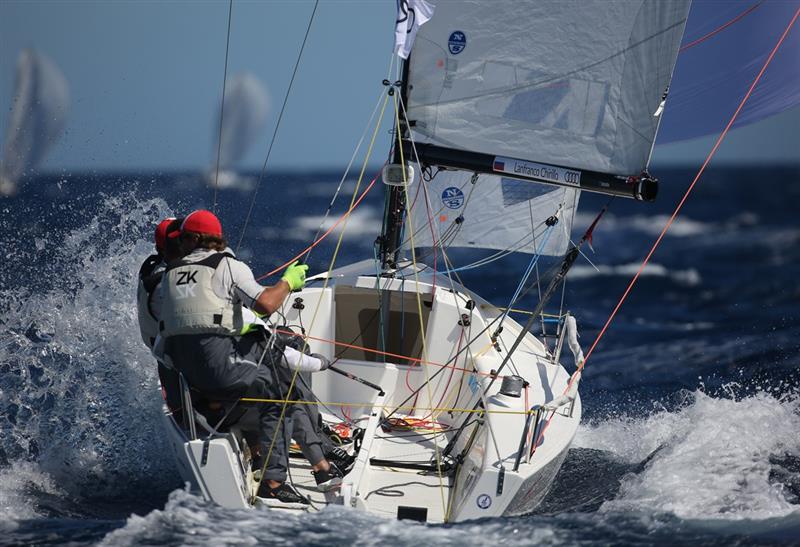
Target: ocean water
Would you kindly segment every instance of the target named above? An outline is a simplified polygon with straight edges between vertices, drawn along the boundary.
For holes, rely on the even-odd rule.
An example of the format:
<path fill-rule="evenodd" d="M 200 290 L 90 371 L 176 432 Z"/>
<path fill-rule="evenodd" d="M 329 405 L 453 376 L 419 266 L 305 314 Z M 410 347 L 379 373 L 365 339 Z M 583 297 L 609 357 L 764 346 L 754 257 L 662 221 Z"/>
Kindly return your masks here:
<path fill-rule="evenodd" d="M 214 193 L 191 173 L 64 174 L 28 180 L 18 196 L 0 201 L 3 259 L 0 268 L 0 545 L 32 544 L 111 545 L 289 544 L 294 545 L 521 545 L 630 544 L 800 545 L 800 222 L 800 166 L 709 169 L 590 360 L 581 385 L 585 416 L 569 455 L 544 503 L 532 515 L 450 525 L 402 523 L 334 507 L 312 515 L 277 515 L 269 510 L 225 511 L 183 490 L 163 439 L 155 367 L 138 336 L 133 295 L 135 272 L 150 250 L 153 225 L 162 218 L 213 205 Z M 663 187 L 655 205 L 616 199 L 594 233 L 593 249 L 577 262 L 568 279 L 564 302 L 577 318 L 584 349 L 591 343 L 694 174 L 691 169 L 656 169 Z M 272 174 L 260 185 L 239 253 L 261 275 L 304 248 L 313 237 L 337 183 L 338 173 Z M 382 187 L 377 184 L 351 219 L 337 265 L 371 257 L 382 214 Z M 513 256 L 461 275 L 464 283 L 495 303 L 506 304 L 527 264 L 526 256 Z M 217 192 L 217 210 L 234 247 L 241 235 L 255 184 L 251 182 Z M 608 198 L 584 194 L 575 227 L 576 240 Z M 313 251 L 309 261 L 313 272 L 327 268 L 333 249 L 332 237 Z M 355 185 L 348 180 L 333 215 L 341 214 Z M 453 251 L 455 264 L 467 263 L 483 253 Z M 530 309 L 537 302 L 531 295 L 519 305 Z"/>

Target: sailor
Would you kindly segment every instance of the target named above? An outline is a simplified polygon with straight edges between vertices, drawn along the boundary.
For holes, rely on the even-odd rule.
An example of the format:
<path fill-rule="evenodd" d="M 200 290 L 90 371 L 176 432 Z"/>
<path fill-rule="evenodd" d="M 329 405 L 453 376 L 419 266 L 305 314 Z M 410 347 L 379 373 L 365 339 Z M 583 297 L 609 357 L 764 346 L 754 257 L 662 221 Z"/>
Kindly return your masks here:
<path fill-rule="evenodd" d="M 214 213 L 199 209 L 187 216 L 181 224 L 179 236 L 184 257 L 166 268 L 161 286 L 162 304 L 159 332 L 164 341 L 164 354 L 194 389 L 207 397 L 228 400 L 244 397 L 281 399 L 285 397 L 286 375 L 279 367 L 287 365 L 294 371 L 313 372 L 327 369 L 331 362 L 318 354 L 306 355 L 270 336 L 262 328 L 242 335 L 245 307 L 259 314 L 269 315 L 279 308 L 290 292 L 303 288 L 307 266 L 295 263 L 286 269 L 280 282 L 271 287 L 264 287 L 256 281 L 250 268 L 236 258 L 224 239 L 221 225 Z M 286 482 L 287 462 L 285 424 L 280 424 L 281 404 L 258 404 L 259 424 L 258 455 L 266 461 L 258 495 L 288 503 L 308 503 Z M 341 481 L 341 472 L 323 458 L 311 464 L 318 487 L 323 490 Z"/>
<path fill-rule="evenodd" d="M 156 228 L 154 237 L 156 253 L 147 257 L 142 264 L 138 274 L 137 297 L 137 311 L 140 334 L 144 343 L 152 350 L 158 335 L 159 310 L 160 305 L 157 288 L 168 262 L 180 258 L 180 249 L 176 239 L 167 237 L 172 233 L 179 231 L 181 220 L 171 217 L 161 221 Z M 174 412 L 180 407 L 179 383 L 177 373 L 158 360 L 158 372 L 163 393 L 168 407 Z"/>

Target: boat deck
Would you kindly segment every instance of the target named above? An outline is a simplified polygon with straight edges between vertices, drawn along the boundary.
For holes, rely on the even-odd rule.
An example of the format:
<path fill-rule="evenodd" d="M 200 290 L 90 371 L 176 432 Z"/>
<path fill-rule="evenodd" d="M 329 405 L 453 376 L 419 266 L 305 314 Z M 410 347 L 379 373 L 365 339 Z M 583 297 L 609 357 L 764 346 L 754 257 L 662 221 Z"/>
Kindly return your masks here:
<path fill-rule="evenodd" d="M 425 509 L 428 521 L 443 521 L 452 479 L 420 470 L 373 464 L 366 468 L 359 487 L 359 499 L 368 507 L 369 511 L 393 518 L 397 518 L 398 506 Z M 446 432 L 421 432 L 398 430 L 386 432 L 381 430 L 376 437 L 371 456 L 373 459 L 415 463 L 426 465 L 435 460 L 437 448 L 433 437 L 438 437 L 438 448 L 440 452 L 446 443 Z M 308 511 L 318 510 L 329 504 L 342 503 L 338 488 L 326 493 L 317 491 L 310 464 L 303 457 L 291 457 L 290 462 L 290 478 L 295 488 L 313 502 Z M 280 505 L 270 504 L 274 508 L 281 509 Z"/>

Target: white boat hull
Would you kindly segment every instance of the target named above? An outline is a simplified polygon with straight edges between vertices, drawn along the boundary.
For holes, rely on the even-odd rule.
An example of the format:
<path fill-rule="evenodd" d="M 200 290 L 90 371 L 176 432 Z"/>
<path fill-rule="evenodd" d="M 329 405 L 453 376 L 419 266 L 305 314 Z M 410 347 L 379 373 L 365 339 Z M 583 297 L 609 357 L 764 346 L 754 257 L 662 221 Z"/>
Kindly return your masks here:
<path fill-rule="evenodd" d="M 581 413 L 580 397 L 554 410 L 545 406 L 564 393 L 571 375 L 557 362 L 560 344 L 552 352 L 528 332 L 500 375 L 515 374 L 527 383 L 518 396 L 500 393 L 501 379 L 492 380 L 522 328 L 510 318 L 504 319 L 502 332 L 492 339 L 493 322 L 502 312 L 462 287 L 436 287 L 424 276 L 418 282 L 354 274 L 359 265 L 335 272 L 327 284 L 313 282 L 302 292 L 291 295 L 280 311 L 289 326 L 303 324 L 312 350 L 335 361 L 335 367 L 382 388 L 382 395 L 366 385 L 330 371 L 314 375 L 313 388 L 325 421 L 340 422 L 348 418 L 365 431 L 356 463 L 344 479 L 340 490 L 324 495 L 315 491 L 307 462 L 292 458 L 289 465 L 295 486 L 319 507 L 332 502 L 392 518 L 409 518 L 431 522 L 454 522 L 495 516 L 528 514 L 542 501 L 560 468 L 576 431 Z M 189 440 L 168 416 L 171 441 L 184 478 L 205 497 L 227 507 L 248 507 L 255 487 L 245 452 L 229 439 Z M 382 300 L 382 319 L 392 321 L 385 352 L 374 352 L 379 331 L 369 320 Z M 423 310 L 425 337 L 420 336 L 418 308 Z M 415 397 L 413 390 L 425 386 Z M 409 423 L 427 427 L 405 427 Z"/>

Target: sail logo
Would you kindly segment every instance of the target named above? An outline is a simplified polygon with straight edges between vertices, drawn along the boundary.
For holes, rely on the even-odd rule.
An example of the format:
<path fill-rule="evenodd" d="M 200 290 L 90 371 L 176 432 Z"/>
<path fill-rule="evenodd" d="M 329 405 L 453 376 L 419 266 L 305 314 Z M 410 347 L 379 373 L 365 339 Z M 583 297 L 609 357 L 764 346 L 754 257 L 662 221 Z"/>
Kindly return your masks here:
<path fill-rule="evenodd" d="M 465 34 L 461 31 L 453 31 L 449 37 L 448 42 L 448 48 L 451 54 L 456 55 L 462 52 L 466 46 L 466 38 Z"/>
<path fill-rule="evenodd" d="M 457 209 L 462 207 L 464 203 L 464 195 L 460 188 L 454 187 L 448 187 L 442 193 L 441 197 L 443 205 L 451 209 Z"/>

